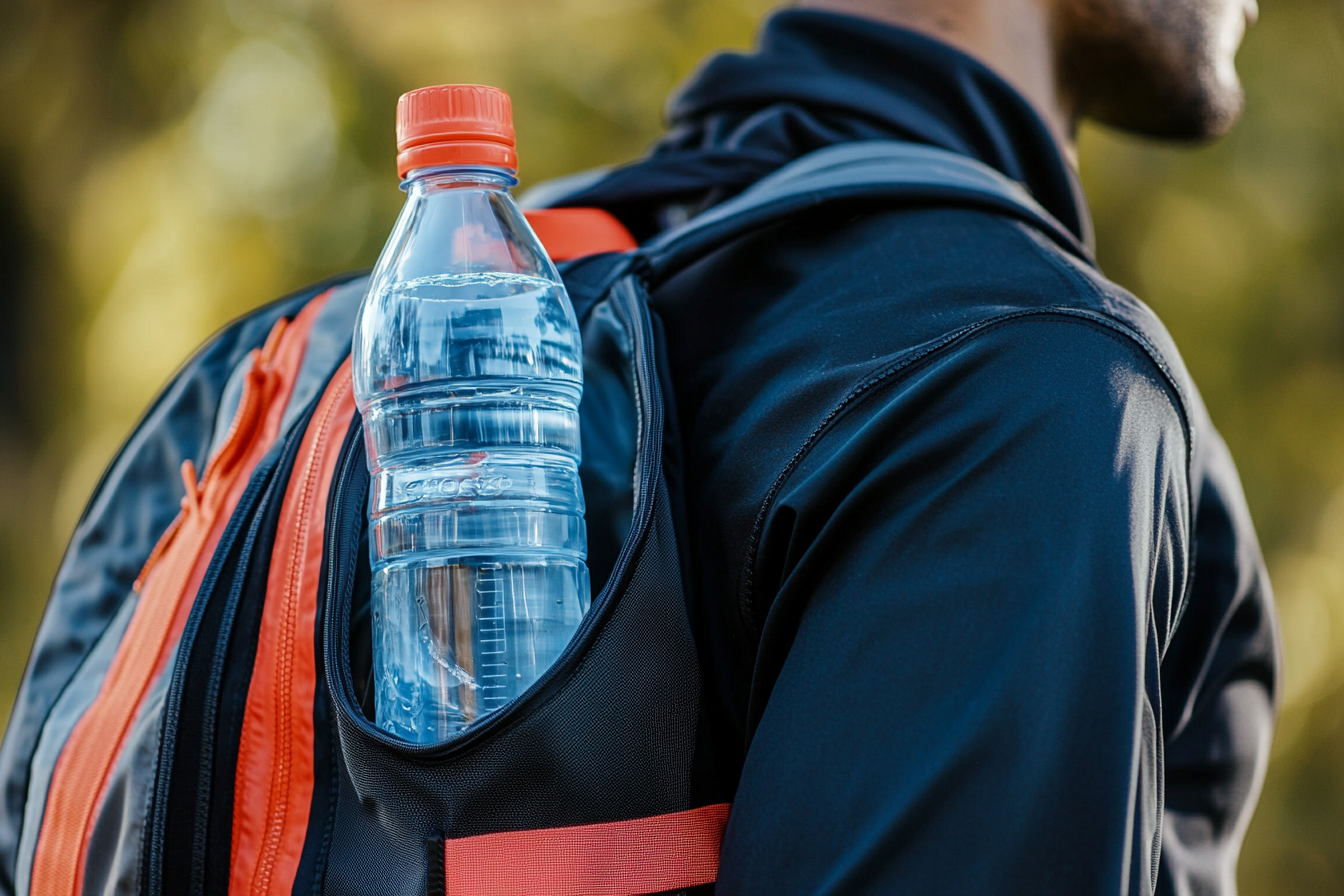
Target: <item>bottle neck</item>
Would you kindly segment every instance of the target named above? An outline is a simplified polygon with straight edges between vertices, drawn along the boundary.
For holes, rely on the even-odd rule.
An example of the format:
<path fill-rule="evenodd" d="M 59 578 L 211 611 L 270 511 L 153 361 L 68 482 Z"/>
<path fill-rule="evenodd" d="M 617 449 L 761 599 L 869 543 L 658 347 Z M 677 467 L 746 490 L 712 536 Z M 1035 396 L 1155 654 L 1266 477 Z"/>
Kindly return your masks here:
<path fill-rule="evenodd" d="M 479 189 L 507 191 L 519 182 L 514 172 L 508 169 L 485 166 L 452 165 L 411 170 L 401 184 L 401 189 L 412 195 L 418 195 L 452 189 Z"/>

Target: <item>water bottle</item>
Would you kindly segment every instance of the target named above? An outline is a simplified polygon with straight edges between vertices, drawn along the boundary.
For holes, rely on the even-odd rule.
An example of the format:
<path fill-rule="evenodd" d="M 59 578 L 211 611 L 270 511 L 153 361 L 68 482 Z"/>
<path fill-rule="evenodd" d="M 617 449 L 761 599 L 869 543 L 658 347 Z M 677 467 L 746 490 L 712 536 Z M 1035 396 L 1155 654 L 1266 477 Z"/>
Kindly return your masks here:
<path fill-rule="evenodd" d="M 423 744 L 442 742 L 518 697 L 554 663 L 579 625 L 590 603 L 583 496 L 578 471 L 582 352 L 575 313 L 559 275 L 509 193 L 517 167 L 510 97 L 493 87 L 454 85 L 419 89 L 402 96 L 397 109 L 398 169 L 408 199 L 370 279 L 356 325 L 353 354 L 355 394 L 363 419 L 371 481 L 369 498 L 374 688 L 377 726 L 407 741 Z"/>

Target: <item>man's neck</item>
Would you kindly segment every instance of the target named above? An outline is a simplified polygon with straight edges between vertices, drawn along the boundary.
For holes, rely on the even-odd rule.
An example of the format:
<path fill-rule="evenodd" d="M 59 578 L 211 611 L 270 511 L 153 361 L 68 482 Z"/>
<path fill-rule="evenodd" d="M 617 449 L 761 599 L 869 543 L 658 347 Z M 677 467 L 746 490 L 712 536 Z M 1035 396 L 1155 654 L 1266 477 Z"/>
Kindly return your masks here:
<path fill-rule="evenodd" d="M 794 6 L 859 16 L 925 33 L 969 54 L 997 72 L 1034 106 L 1054 135 L 1065 157 L 1076 167 L 1073 121 L 1058 90 L 1049 0 L 857 0 L 796 0 Z"/>

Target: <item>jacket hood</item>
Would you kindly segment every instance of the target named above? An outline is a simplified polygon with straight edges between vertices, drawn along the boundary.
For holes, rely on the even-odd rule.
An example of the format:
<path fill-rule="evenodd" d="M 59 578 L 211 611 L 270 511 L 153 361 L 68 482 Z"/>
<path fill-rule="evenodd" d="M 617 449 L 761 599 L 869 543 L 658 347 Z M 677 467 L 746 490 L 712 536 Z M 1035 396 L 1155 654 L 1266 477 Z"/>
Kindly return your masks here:
<path fill-rule="evenodd" d="M 927 144 L 971 156 L 1026 186 L 1037 200 L 1087 245 L 1092 245 L 1091 219 L 1076 177 L 1045 124 L 1028 101 L 989 68 L 968 55 L 923 34 L 857 17 L 792 9 L 772 15 L 764 24 L 754 53 L 727 52 L 709 58 L 668 100 L 669 131 L 642 160 L 613 170 L 605 178 L 566 199 L 563 204 L 605 207 L 622 218 L 641 240 L 677 221 L 666 218 L 668 205 L 690 205 L 692 213 L 731 196 L 803 154 L 834 144 L 858 140 L 893 139 Z"/>

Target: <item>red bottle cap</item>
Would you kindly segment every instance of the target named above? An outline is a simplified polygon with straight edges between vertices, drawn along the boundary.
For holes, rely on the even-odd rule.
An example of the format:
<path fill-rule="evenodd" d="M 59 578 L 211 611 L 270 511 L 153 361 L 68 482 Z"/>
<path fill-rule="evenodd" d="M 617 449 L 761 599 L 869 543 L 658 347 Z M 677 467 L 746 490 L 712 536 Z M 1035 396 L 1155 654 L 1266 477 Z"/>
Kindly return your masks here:
<path fill-rule="evenodd" d="M 441 85 L 413 90 L 400 97 L 397 109 L 397 163 L 399 176 L 404 178 L 410 170 L 447 165 L 479 165 L 517 170 L 517 160 L 511 103 L 508 94 L 496 88 L 477 85 Z"/>

